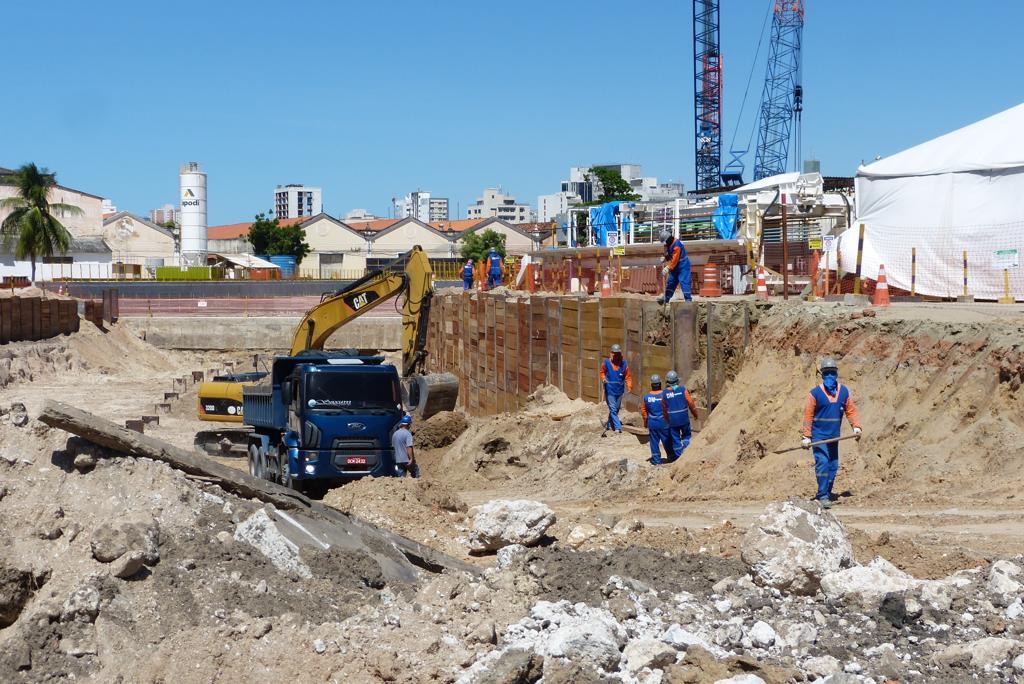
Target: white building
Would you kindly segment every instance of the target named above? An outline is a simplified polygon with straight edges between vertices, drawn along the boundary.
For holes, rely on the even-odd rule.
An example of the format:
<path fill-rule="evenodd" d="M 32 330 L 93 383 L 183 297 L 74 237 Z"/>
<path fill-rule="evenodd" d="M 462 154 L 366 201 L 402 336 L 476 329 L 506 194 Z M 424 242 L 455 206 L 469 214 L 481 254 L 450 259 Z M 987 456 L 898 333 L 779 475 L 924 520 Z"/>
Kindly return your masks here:
<path fill-rule="evenodd" d="M 574 193 L 562 191 L 562 192 L 538 196 L 537 204 L 538 210 L 538 221 L 542 222 L 556 220 L 561 216 L 567 213 L 571 207 L 578 205 L 582 202 L 580 196 Z"/>
<path fill-rule="evenodd" d="M 432 197 L 430 192 L 418 190 L 399 198 L 393 198 L 394 212 L 394 218 L 401 219 L 410 217 L 426 223 L 449 221 L 449 200 L 446 198 Z"/>
<path fill-rule="evenodd" d="M 467 218 L 479 220 L 490 218 L 497 218 L 513 224 L 531 222 L 533 218 L 533 211 L 529 205 L 517 203 L 515 197 L 503 194 L 498 188 L 486 188 L 480 198 L 467 209 Z"/>
<path fill-rule="evenodd" d="M 156 209 L 151 209 L 149 213 L 150 221 L 161 226 L 165 225 L 169 222 L 178 223 L 178 212 L 176 208 L 169 204 L 165 204 L 162 208 Z"/>
<path fill-rule="evenodd" d="M 102 201 L 102 211 L 104 215 L 117 213 L 117 207 L 114 205 L 112 200 L 105 197 Z"/>
<path fill-rule="evenodd" d="M 299 184 L 288 184 L 283 186 L 277 186 L 275 190 L 275 218 L 282 219 L 315 216 L 323 212 L 322 191 L 320 187 L 310 187 Z"/>

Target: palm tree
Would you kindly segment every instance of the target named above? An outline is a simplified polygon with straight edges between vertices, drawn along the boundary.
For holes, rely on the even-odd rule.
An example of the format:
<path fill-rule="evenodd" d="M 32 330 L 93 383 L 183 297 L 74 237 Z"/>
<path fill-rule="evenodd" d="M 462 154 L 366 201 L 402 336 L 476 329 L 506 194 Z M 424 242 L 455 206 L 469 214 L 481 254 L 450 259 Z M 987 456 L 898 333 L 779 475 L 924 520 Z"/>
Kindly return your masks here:
<path fill-rule="evenodd" d="M 48 199 L 50 190 L 56 186 L 56 174 L 31 162 L 21 166 L 11 174 L 0 179 L 2 183 L 15 186 L 18 195 L 14 197 L 0 199 L 0 208 L 13 210 L 0 225 L 0 232 L 5 250 L 13 246 L 15 257 L 20 259 L 29 258 L 31 262 L 31 281 L 35 280 L 36 258 L 42 256 L 53 256 L 55 249 L 62 254 L 67 252 L 72 237 L 54 214 L 67 215 L 79 215 L 83 213 L 79 207 L 63 203 L 50 203 Z"/>

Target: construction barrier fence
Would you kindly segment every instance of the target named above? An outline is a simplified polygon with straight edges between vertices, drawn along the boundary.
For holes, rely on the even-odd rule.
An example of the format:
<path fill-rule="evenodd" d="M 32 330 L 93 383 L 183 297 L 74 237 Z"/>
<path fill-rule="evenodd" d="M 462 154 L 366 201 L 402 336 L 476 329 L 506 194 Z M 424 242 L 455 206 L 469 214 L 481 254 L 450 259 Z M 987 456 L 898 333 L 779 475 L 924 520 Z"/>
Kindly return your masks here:
<path fill-rule="evenodd" d="M 78 331 L 80 322 L 78 311 L 78 300 L 66 299 L 12 296 L 0 298 L 0 344 L 5 344 L 9 342 L 41 340 Z"/>

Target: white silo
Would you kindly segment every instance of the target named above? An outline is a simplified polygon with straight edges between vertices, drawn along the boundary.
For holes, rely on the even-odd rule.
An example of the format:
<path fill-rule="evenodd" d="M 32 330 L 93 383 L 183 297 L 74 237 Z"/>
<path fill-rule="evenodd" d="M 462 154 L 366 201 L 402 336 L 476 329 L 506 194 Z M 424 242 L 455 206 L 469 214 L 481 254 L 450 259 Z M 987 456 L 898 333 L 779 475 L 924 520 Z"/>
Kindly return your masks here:
<path fill-rule="evenodd" d="M 181 255 L 183 263 L 194 265 L 205 265 L 207 250 L 207 177 L 197 162 L 188 162 L 180 168 L 180 215 Z"/>

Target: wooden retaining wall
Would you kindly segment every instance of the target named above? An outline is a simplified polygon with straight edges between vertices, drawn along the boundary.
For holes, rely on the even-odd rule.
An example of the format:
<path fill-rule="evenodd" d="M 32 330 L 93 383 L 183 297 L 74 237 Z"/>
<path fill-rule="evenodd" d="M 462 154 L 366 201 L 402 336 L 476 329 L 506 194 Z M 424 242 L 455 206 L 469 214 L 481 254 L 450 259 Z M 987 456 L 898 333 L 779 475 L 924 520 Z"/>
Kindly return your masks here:
<path fill-rule="evenodd" d="M 673 302 L 667 310 L 650 299 L 637 297 L 581 298 L 572 296 L 472 293 L 434 295 L 428 334 L 428 372 L 453 372 L 460 380 L 459 404 L 470 415 L 487 415 L 516 410 L 524 405 L 530 393 L 544 384 L 555 385 L 570 397 L 595 402 L 603 401 L 598 369 L 613 343 L 621 344 L 634 378 L 633 391 L 624 398 L 624 407 L 637 411 L 641 395 L 647 391 L 649 375 L 676 369 L 684 383 L 697 366 L 698 352 L 697 303 Z"/>
<path fill-rule="evenodd" d="M 45 339 L 62 334 L 70 334 L 79 330 L 78 300 L 34 297 L 0 297 L 0 344 L 17 341 L 27 340 L 31 341 Z"/>

